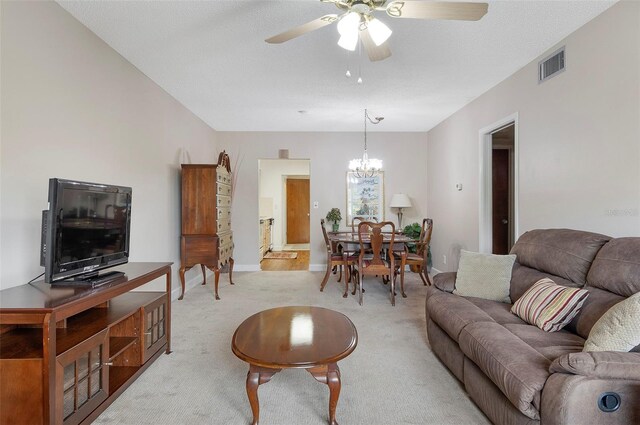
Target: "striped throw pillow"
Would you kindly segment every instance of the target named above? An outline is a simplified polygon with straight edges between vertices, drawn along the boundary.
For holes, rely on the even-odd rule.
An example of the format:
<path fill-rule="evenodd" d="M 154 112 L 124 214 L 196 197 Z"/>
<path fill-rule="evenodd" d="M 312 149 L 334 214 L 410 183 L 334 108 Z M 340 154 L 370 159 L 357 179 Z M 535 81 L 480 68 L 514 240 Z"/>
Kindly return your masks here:
<path fill-rule="evenodd" d="M 588 295 L 588 291 L 582 289 L 565 287 L 556 284 L 551 279 L 543 278 L 537 282 L 522 295 L 512 306 L 511 312 L 516 315 L 529 324 L 535 325 L 541 329 L 548 332 L 555 332 L 560 330 L 570 322 L 578 314 Z"/>

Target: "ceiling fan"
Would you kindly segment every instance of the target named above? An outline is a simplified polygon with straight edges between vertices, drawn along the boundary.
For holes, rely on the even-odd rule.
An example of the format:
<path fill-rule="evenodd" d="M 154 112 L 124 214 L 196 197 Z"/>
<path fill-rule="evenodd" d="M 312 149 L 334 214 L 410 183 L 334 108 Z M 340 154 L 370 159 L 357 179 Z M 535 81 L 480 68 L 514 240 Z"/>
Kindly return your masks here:
<path fill-rule="evenodd" d="M 343 14 L 329 14 L 264 40 L 272 44 L 279 44 L 336 22 L 340 38 L 337 45 L 350 51 L 354 51 L 360 39 L 370 60 L 375 61 L 383 60 L 391 56 L 390 48 L 386 42 L 392 32 L 383 22 L 373 16 L 375 11 L 384 11 L 392 18 L 432 19 L 451 20 L 464 20 L 475 21 L 481 18 L 487 13 L 488 3 L 421 1 L 392 1 L 387 4 L 387 0 L 319 0 L 326 3 L 332 3 L 342 10 Z"/>

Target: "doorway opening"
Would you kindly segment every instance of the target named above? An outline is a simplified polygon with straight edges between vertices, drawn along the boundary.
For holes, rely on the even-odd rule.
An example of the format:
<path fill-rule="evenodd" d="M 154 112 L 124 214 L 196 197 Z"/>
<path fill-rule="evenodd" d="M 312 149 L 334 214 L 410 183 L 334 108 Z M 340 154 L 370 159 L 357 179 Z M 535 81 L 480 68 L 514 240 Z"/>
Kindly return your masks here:
<path fill-rule="evenodd" d="M 259 249 L 259 258 L 261 270 L 277 271 L 296 270 L 309 270 L 310 232 L 310 161 L 306 159 L 261 159 L 258 164 L 259 168 L 259 200 L 258 204 L 260 220 Z"/>
<path fill-rule="evenodd" d="M 504 255 L 509 253 L 518 235 L 518 154 L 517 131 L 517 113 L 480 131 L 481 154 L 480 223 L 480 252 Z"/>

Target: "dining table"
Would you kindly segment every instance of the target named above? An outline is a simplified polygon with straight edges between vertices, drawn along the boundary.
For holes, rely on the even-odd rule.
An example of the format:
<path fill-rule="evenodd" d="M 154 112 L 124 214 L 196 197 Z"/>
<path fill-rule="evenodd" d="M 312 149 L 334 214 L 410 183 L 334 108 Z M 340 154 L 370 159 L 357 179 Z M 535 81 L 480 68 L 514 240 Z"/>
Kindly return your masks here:
<path fill-rule="evenodd" d="M 335 232 L 327 232 L 328 238 L 333 247 L 341 244 L 345 270 L 348 270 L 348 257 L 360 249 L 360 239 L 358 232 L 348 231 L 339 231 Z M 393 251 L 399 253 L 401 258 L 400 264 L 401 284 L 401 293 L 404 299 L 407 296 L 404 290 L 404 272 L 407 254 L 409 245 L 417 243 L 416 240 L 402 233 L 396 232 L 394 236 L 394 244 Z M 382 232 L 383 238 L 383 247 L 388 250 L 391 240 L 391 232 Z M 368 235 L 363 235 L 362 241 L 364 245 L 369 245 L 369 240 Z M 350 273 L 348 273 L 349 277 L 344 279 L 347 286 L 351 279 Z M 328 263 L 326 267 L 332 267 Z"/>

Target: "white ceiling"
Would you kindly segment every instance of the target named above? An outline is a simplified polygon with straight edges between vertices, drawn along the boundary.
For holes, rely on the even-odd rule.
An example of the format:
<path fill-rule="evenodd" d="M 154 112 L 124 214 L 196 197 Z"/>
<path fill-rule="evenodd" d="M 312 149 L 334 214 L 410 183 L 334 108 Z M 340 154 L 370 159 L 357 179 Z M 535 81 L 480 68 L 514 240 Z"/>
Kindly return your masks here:
<path fill-rule="evenodd" d="M 611 6 L 616 1 L 518 1 L 490 1 L 488 14 L 478 22 L 393 19 L 382 13 L 378 15 L 394 32 L 389 40 L 393 55 L 385 61 L 373 63 L 337 46 L 338 33 L 334 24 L 280 45 L 266 44 L 264 39 L 328 13 L 339 12 L 334 5 L 314 0 L 265 1 L 247 0 L 213 1 L 58 1 L 63 7 L 133 64 L 213 128 L 220 131 L 361 131 L 364 107 L 386 118 L 379 126 L 368 126 L 372 131 L 426 131 L 513 73 L 569 34 Z M 364 83 L 356 84 L 359 65 Z M 355 77 L 345 78 L 347 67 Z"/>

